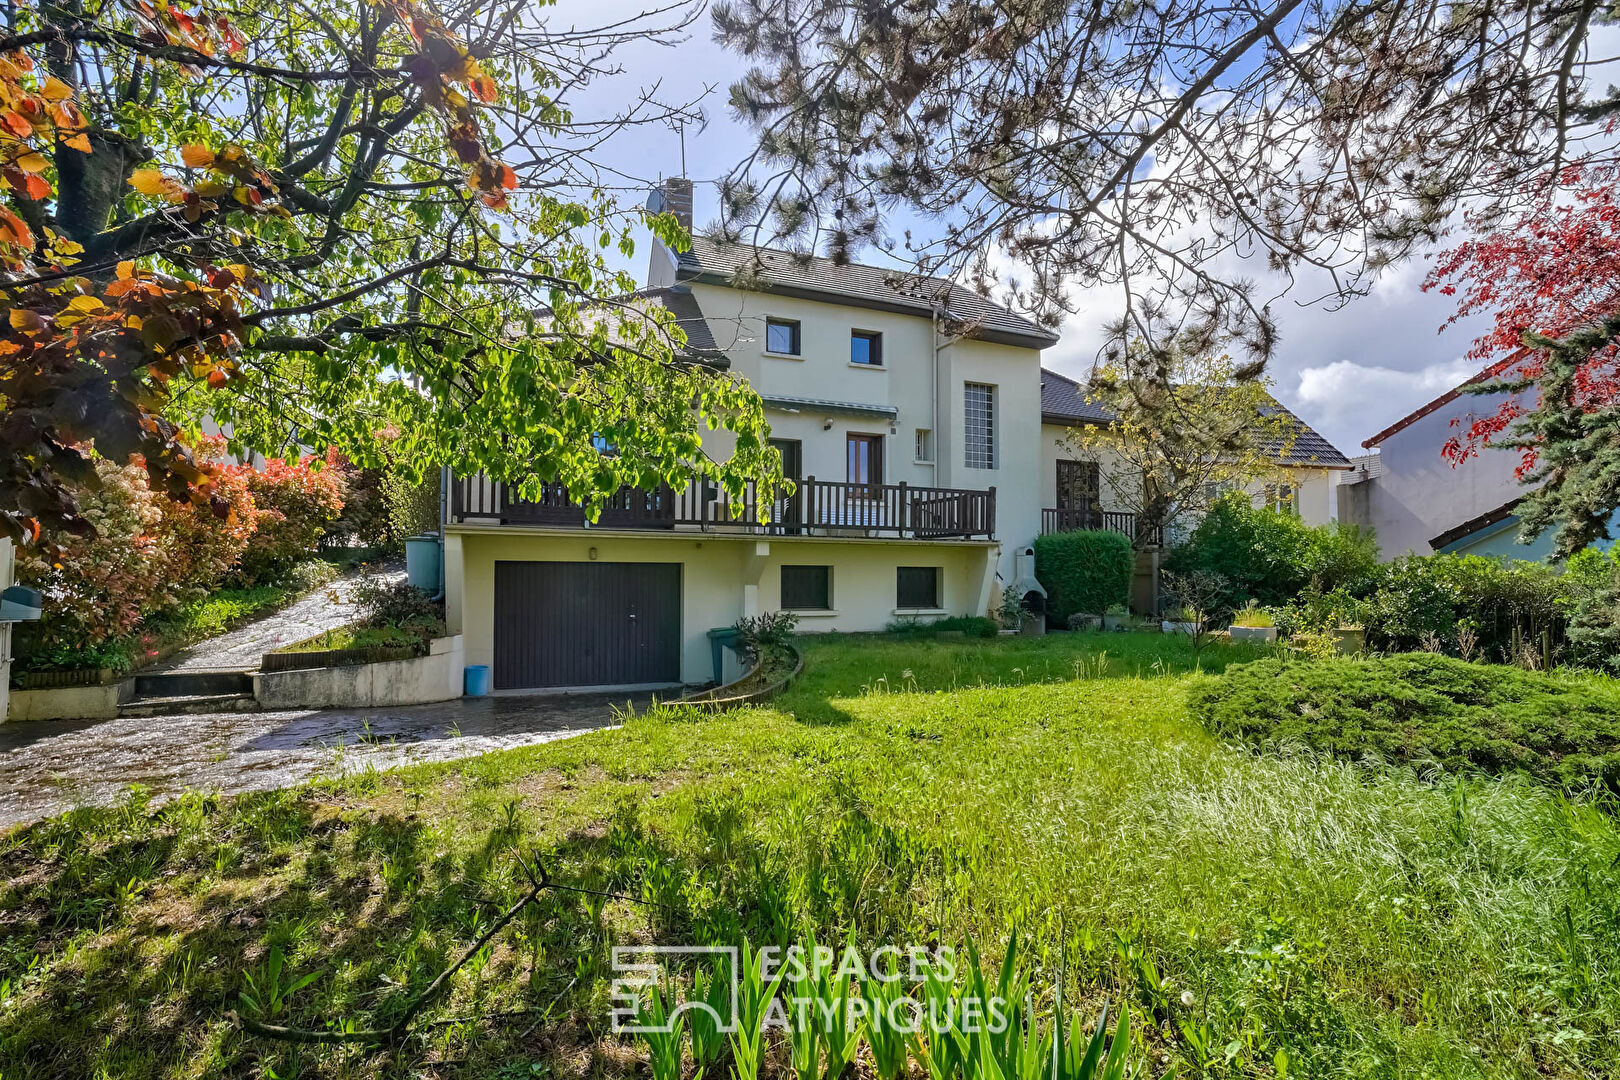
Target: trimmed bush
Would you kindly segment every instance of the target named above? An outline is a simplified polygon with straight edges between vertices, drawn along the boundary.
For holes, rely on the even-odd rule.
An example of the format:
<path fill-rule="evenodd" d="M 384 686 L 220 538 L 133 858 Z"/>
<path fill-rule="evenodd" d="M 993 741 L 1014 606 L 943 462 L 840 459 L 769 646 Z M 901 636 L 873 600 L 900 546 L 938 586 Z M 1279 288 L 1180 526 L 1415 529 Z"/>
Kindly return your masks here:
<path fill-rule="evenodd" d="M 1128 539 L 1117 533 L 1098 530 L 1079 530 L 1039 536 L 1034 542 L 1037 579 L 1048 593 L 1048 614 L 1064 626 L 1075 613 L 1100 614 L 1115 606 L 1128 602 L 1134 566 L 1134 554 Z"/>
<path fill-rule="evenodd" d="M 1514 661 L 1514 647 L 1538 643 L 1543 633 L 1550 630 L 1555 641 L 1560 639 L 1566 584 L 1559 571 L 1544 564 L 1471 555 L 1444 554 L 1427 556 L 1404 555 L 1381 568 L 1374 588 L 1362 604 L 1371 646 L 1391 652 L 1424 648 L 1427 641 L 1438 641 L 1449 650 L 1459 650 L 1462 637 L 1471 639 L 1481 658 Z"/>
<path fill-rule="evenodd" d="M 1595 784 L 1620 790 L 1620 686 L 1597 678 L 1472 663 L 1433 654 L 1418 653 L 1363 660 L 1265 660 L 1228 667 L 1223 675 L 1194 689 L 1189 696 L 1191 712 L 1213 732 L 1263 748 L 1294 742 L 1355 760 L 1372 753 L 1394 762 L 1436 762 L 1449 768 L 1472 767 L 1491 773 L 1524 772 L 1543 782 L 1573 789 Z"/>
<path fill-rule="evenodd" d="M 1326 526 L 1309 526 L 1295 514 L 1254 506 L 1247 495 L 1234 492 L 1223 497 L 1206 513 L 1185 543 L 1169 554 L 1164 568 L 1179 574 L 1199 573 L 1222 576 L 1228 584 L 1220 601 L 1221 613 L 1238 610 L 1251 600 L 1267 606 L 1285 603 L 1310 585 L 1328 593 L 1341 588 L 1360 593 L 1378 569 L 1378 551 L 1371 531 L 1335 522 Z"/>

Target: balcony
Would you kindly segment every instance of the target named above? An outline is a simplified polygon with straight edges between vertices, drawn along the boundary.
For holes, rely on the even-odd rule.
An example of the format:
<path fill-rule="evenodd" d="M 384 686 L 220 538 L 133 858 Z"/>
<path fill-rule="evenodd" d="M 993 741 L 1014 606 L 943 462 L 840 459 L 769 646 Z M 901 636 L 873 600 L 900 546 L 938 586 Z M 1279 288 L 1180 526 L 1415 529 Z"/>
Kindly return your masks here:
<path fill-rule="evenodd" d="M 665 487 L 649 492 L 625 488 L 611 496 L 595 523 L 588 525 L 583 511 L 561 484 L 547 485 L 536 502 L 512 498 L 503 484 L 480 477 L 454 479 L 451 490 L 451 522 L 484 522 L 504 525 L 631 530 L 674 530 L 766 536 L 871 536 L 913 540 L 995 538 L 995 489 L 975 490 L 820 481 L 812 477 L 797 481 L 796 492 L 765 504 L 763 524 L 755 485 L 749 484 L 740 500 L 734 500 L 713 484 L 694 483 L 680 489 Z"/>
<path fill-rule="evenodd" d="M 1093 507 L 1082 506 L 1077 508 L 1042 509 L 1041 534 L 1045 534 L 1079 530 L 1101 530 L 1119 533 L 1127 538 L 1135 547 L 1138 542 L 1137 516 L 1133 513 L 1103 511 Z M 1147 546 L 1162 545 L 1162 529 L 1159 534 L 1151 539 Z"/>

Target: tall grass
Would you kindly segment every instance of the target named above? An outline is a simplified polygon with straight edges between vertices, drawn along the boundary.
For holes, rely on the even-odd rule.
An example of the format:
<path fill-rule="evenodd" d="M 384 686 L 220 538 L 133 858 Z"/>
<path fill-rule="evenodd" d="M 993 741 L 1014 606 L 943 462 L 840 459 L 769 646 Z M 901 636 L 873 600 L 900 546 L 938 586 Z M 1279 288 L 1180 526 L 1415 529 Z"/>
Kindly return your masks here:
<path fill-rule="evenodd" d="M 563 1075 L 629 1076 L 637 1058 L 601 1036 L 610 944 L 618 941 L 936 943 L 979 942 L 990 970 L 1015 932 L 1040 1014 L 1128 1002 L 1138 1025 L 1137 1075 L 1593 1077 L 1620 1075 L 1620 827 L 1604 797 L 1563 797 L 1528 783 L 1230 748 L 1188 720 L 1182 700 L 1195 675 L 1184 642 L 1158 636 L 1098 635 L 996 643 L 811 642 L 805 679 L 771 707 L 715 716 L 672 708 L 627 718 L 622 730 L 519 751 L 237 800 L 79 812 L 0 843 L 0 1073 L 7 1079 L 85 1075 L 85 1062 L 128 1076 L 237 1074 L 255 1061 L 285 1072 L 288 1056 L 229 1036 L 224 1015 L 279 947 L 285 984 L 323 972 L 282 1004 L 291 1022 L 375 1024 L 423 984 L 524 884 L 504 854 L 516 843 L 552 852 L 557 880 L 640 898 L 635 904 L 582 893 L 555 898 L 426 1018 L 465 1018 L 563 998 L 570 1025 L 539 1032 L 485 1020 L 439 1026 L 395 1061 L 403 1069 L 446 1057 L 462 1077 L 504 1077 L 526 1060 Z M 320 1050 L 297 1063 L 306 1076 L 385 1076 L 393 1066 Z M 778 1080 L 796 1071 L 788 1046 L 743 1051 L 760 1076 Z M 1209 649 L 1200 660 L 1206 671 L 1249 653 Z"/>

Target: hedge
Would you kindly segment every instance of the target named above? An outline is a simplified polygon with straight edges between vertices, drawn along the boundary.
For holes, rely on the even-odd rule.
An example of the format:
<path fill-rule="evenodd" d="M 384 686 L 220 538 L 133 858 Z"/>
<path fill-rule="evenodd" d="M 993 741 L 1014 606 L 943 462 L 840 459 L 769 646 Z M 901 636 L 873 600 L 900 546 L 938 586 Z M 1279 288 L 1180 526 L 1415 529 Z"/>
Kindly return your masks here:
<path fill-rule="evenodd" d="M 1034 543 L 1037 579 L 1048 593 L 1048 614 L 1061 623 L 1065 623 L 1071 615 L 1079 613 L 1100 614 L 1114 606 L 1128 603 L 1134 565 L 1134 554 L 1128 540 L 1119 533 L 1097 530 L 1080 530 L 1039 536 Z"/>
<path fill-rule="evenodd" d="M 1597 678 L 1467 662 L 1427 652 L 1370 659 L 1309 661 L 1269 659 L 1228 667 L 1223 675 L 1190 691 L 1190 711 L 1214 733 L 1266 749 L 1294 742 L 1354 760 L 1373 754 L 1390 761 L 1476 768 L 1492 774 L 1523 772 L 1545 783 L 1577 790 L 1594 783 L 1620 791 L 1620 687 Z"/>

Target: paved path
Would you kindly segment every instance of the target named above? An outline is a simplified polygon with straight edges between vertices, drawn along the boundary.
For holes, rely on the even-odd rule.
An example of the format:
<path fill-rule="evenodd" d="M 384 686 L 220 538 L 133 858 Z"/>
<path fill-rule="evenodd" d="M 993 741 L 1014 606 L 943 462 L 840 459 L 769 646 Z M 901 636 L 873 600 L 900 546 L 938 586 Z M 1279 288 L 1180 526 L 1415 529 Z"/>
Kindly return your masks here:
<path fill-rule="evenodd" d="M 445 760 L 562 738 L 618 724 L 619 712 L 627 702 L 640 712 L 650 703 L 651 694 L 462 699 L 439 704 L 378 709 L 199 715 L 99 721 L 58 721 L 0 724 L 0 829 L 65 811 L 77 805 L 115 802 L 131 784 L 140 783 L 162 798 L 190 789 L 235 793 L 276 788 L 372 765 L 383 769 L 407 763 Z"/>
<path fill-rule="evenodd" d="M 404 573 L 398 559 L 370 566 L 344 576 L 330 585 L 314 591 L 280 611 L 189 647 L 159 664 L 143 669 L 142 673 L 218 670 L 257 670 L 264 653 L 355 621 L 360 617 L 355 595 L 360 583 L 370 576 L 384 581 L 403 580 Z"/>

